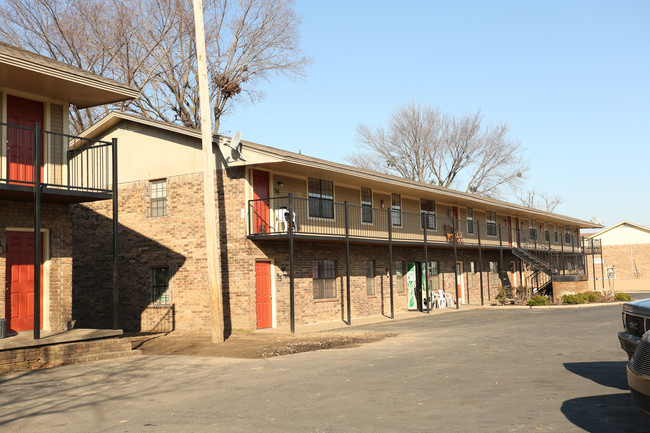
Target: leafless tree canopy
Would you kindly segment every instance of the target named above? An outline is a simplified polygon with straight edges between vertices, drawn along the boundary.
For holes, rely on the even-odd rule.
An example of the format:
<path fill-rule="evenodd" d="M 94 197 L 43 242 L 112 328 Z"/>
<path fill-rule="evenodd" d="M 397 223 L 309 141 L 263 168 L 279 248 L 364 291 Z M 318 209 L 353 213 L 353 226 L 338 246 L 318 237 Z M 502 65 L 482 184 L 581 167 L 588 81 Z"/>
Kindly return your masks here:
<path fill-rule="evenodd" d="M 558 205 L 562 203 L 563 199 L 558 196 L 552 196 L 547 193 L 539 193 L 534 189 L 529 190 L 520 191 L 517 196 L 522 205 L 532 208 L 544 210 L 550 212 L 554 212 Z"/>
<path fill-rule="evenodd" d="M 504 188 L 517 186 L 528 169 L 520 154 L 520 144 L 508 138 L 509 127 L 506 123 L 491 127 L 483 127 L 481 111 L 458 117 L 443 114 L 439 109 L 417 103 L 411 103 L 393 110 L 387 130 L 380 128 L 373 131 L 367 125 L 358 125 L 357 133 L 360 144 L 358 152 L 346 158 L 353 164 L 367 169 L 396 175 L 409 179 L 488 196 L 498 197 Z"/>
<path fill-rule="evenodd" d="M 142 91 L 140 99 L 107 107 L 84 110 L 73 108 L 71 115 L 71 128 L 80 131 L 90 126 L 110 110 L 128 111 L 152 118 L 196 128 L 200 126 L 192 0 L 133 0 L 125 2 L 120 0 L 1 0 L 0 5 L 0 38 L 7 42 L 127 84 Z M 254 85 L 278 73 L 292 78 L 301 76 L 310 60 L 300 50 L 298 28 L 301 20 L 293 12 L 293 0 L 204 0 L 204 9 L 208 70 L 210 81 L 211 106 L 214 114 L 215 131 L 219 131 L 219 118 L 236 98 L 244 98 L 252 101 L 261 96 Z"/>

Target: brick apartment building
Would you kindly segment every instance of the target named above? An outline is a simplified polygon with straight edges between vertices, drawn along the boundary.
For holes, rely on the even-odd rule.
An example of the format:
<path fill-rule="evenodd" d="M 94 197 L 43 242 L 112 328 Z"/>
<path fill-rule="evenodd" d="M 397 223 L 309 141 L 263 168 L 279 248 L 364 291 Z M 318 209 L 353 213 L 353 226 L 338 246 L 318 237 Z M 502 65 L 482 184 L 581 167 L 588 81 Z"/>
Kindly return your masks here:
<path fill-rule="evenodd" d="M 78 139 L 69 134 L 68 116 L 70 103 L 82 108 L 134 98 L 138 92 L 116 82 L 4 43 L 0 43 L 0 285 L 0 314 L 9 332 L 34 331 L 37 338 L 40 330 L 65 330 L 72 318 L 72 233 L 75 229 L 70 214 L 70 203 L 109 199 L 112 195 L 110 163 L 112 143 Z M 76 143 L 73 149 L 69 147 L 72 142 Z"/>
<path fill-rule="evenodd" d="M 252 143 L 245 142 L 240 149 L 232 149 L 227 138 L 213 145 L 218 168 L 216 181 L 225 322 L 227 328 L 248 329 L 283 327 L 428 308 L 429 290 L 449 292 L 460 303 L 478 304 L 494 299 L 498 286 L 524 286 L 539 288 L 567 284 L 576 287 L 584 285 L 585 252 L 580 239 L 580 229 L 599 227 L 590 222 L 381 174 Z M 211 326 L 207 277 L 200 131 L 114 112 L 84 133 L 87 138 L 119 141 L 119 247 L 120 327 L 131 330 L 199 329 Z M 108 201 L 78 204 L 73 210 L 74 230 L 74 297 L 81 326 L 110 326 L 110 249 L 92 242 L 110 235 L 111 207 Z"/>
<path fill-rule="evenodd" d="M 647 288 L 650 281 L 650 228 L 629 222 L 623 221 L 615 225 L 592 235 L 586 239 L 592 242 L 599 242 L 602 246 L 602 256 L 593 258 L 587 269 L 591 277 L 602 278 L 606 280 L 600 284 L 596 282 L 595 286 L 609 288 L 617 291 L 636 290 Z"/>

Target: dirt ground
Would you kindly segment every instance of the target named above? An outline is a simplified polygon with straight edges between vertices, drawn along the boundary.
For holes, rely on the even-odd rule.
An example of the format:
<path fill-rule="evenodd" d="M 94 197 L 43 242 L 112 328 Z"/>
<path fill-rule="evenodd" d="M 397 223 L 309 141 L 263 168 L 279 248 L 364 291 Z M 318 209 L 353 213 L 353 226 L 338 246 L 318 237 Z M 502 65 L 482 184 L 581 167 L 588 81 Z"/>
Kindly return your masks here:
<path fill-rule="evenodd" d="M 176 331 L 168 334 L 143 334 L 127 335 L 123 337 L 131 340 L 134 349 L 141 350 L 143 355 L 175 355 L 208 356 L 239 358 L 265 358 L 303 352 L 335 348 L 353 347 L 363 343 L 377 341 L 396 335 L 389 333 L 357 332 L 336 333 L 328 332 L 301 334 L 278 334 L 235 331 L 230 334 L 224 343 L 212 344 L 209 331 Z"/>

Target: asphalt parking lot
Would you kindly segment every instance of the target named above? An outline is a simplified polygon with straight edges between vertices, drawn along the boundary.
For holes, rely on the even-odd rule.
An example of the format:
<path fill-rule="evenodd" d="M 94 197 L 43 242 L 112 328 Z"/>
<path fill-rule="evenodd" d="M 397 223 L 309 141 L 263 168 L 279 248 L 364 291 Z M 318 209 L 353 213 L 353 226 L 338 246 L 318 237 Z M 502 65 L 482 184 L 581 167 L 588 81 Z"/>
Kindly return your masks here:
<path fill-rule="evenodd" d="M 635 407 L 627 389 L 625 371 L 626 357 L 616 338 L 621 327 L 620 304 L 580 308 L 552 309 L 511 309 L 506 307 L 446 313 L 362 327 L 367 330 L 396 332 L 398 336 L 359 347 L 303 353 L 269 359 L 249 360 L 171 356 L 141 357 L 0 376 L 0 430 L 16 432 L 173 432 L 177 431 L 210 432 L 290 431 L 309 432 L 396 431 L 421 432 L 650 432 L 650 420 Z"/>

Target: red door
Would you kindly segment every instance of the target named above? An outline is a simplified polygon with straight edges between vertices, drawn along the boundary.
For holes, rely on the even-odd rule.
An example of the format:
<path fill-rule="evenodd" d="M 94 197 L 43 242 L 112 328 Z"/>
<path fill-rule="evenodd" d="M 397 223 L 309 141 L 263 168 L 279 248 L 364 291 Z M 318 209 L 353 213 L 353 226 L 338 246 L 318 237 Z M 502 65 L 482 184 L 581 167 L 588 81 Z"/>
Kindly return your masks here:
<path fill-rule="evenodd" d="M 257 316 L 257 329 L 268 328 L 272 326 L 272 308 L 271 285 L 271 263 L 267 261 L 258 261 L 256 264 L 256 294 Z"/>
<path fill-rule="evenodd" d="M 33 129 L 36 122 L 43 127 L 43 103 L 10 95 L 7 95 L 7 124 L 28 129 L 14 128 L 8 128 L 8 132 L 9 156 L 8 160 L 9 168 L 9 179 L 19 181 L 30 182 L 34 182 L 34 138 Z M 41 161 L 41 177 L 43 172 L 43 162 L 44 158 L 42 156 Z M 41 153 L 43 148 L 43 143 L 41 139 Z"/>
<path fill-rule="evenodd" d="M 254 233 L 265 233 L 269 231 L 270 212 L 269 211 L 269 173 L 265 171 L 253 170 L 253 193 L 255 202 L 254 203 Z"/>
<path fill-rule="evenodd" d="M 34 324 L 34 239 L 33 232 L 20 232 L 6 231 L 6 237 L 7 241 L 6 266 L 7 292 L 8 291 L 6 310 L 7 328 L 16 332 L 21 331 L 33 330 Z M 40 315 L 40 322 L 42 327 L 43 302 L 42 283 L 43 274 L 42 269 L 42 250 L 41 248 Z"/>

